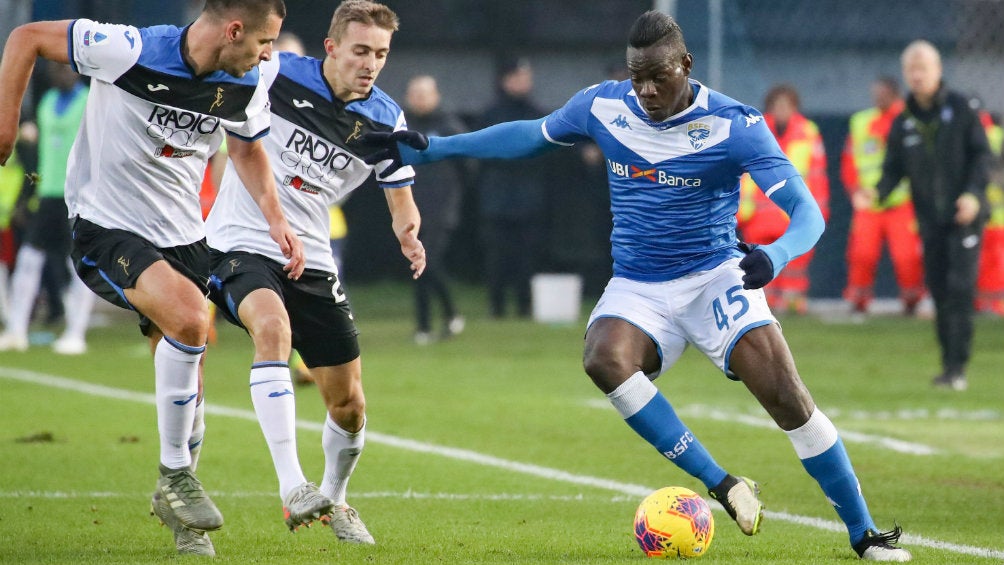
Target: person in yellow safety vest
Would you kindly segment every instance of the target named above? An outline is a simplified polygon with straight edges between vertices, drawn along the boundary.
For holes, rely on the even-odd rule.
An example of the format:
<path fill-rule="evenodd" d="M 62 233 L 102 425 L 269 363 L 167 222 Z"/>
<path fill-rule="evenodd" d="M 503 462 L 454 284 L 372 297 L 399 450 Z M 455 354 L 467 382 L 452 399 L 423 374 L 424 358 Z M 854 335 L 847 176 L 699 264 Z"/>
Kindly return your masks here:
<path fill-rule="evenodd" d="M 883 240 L 887 242 L 905 314 L 912 315 L 925 294 L 922 247 L 909 190 L 909 183 L 904 179 L 883 204 L 874 203 L 875 186 L 881 176 L 883 162 L 886 151 L 886 142 L 892 122 L 903 110 L 904 102 L 900 94 L 898 81 L 891 77 L 880 77 L 870 85 L 874 107 L 857 112 L 850 119 L 848 135 L 841 161 L 841 179 L 852 203 L 853 211 L 847 247 L 848 278 L 844 296 L 856 313 L 866 313 L 873 296 L 876 273 L 881 256 Z"/>
<path fill-rule="evenodd" d="M 800 113 L 800 102 L 797 90 L 792 85 L 779 85 L 771 88 L 766 97 L 764 107 L 765 122 L 778 141 L 781 149 L 801 175 L 820 208 L 825 219 L 829 218 L 829 183 L 826 171 L 826 158 L 824 146 L 817 125 Z M 766 244 L 773 242 L 783 234 L 789 222 L 788 216 L 768 199 L 746 173 L 741 180 L 741 200 L 737 218 L 741 239 L 747 243 Z M 770 308 L 778 313 L 790 310 L 803 315 L 808 310 L 809 266 L 814 252 L 810 251 L 791 261 L 779 275 L 764 288 Z"/>
<path fill-rule="evenodd" d="M 0 167 L 0 322 L 6 323 L 8 311 L 8 302 L 7 289 L 10 270 L 13 265 L 17 250 L 14 234 L 11 225 L 17 203 L 25 178 L 25 173 L 15 150 L 5 167 Z"/>
<path fill-rule="evenodd" d="M 977 284 L 976 311 L 1004 316 L 1004 187 L 1004 161 L 1002 161 L 1002 144 L 1004 144 L 1004 130 L 1000 125 L 998 116 L 996 122 L 988 112 L 980 111 L 980 118 L 988 138 L 991 150 L 995 157 L 991 172 L 991 181 L 987 187 L 987 198 L 989 205 L 989 219 L 984 229 L 983 245 L 981 251 Z"/>

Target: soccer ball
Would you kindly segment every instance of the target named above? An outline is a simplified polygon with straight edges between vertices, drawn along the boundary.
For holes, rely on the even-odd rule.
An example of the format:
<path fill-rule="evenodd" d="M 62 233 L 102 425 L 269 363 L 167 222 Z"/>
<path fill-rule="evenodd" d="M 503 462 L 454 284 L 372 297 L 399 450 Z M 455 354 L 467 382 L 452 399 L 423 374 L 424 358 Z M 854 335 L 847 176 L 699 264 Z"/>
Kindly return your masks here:
<path fill-rule="evenodd" d="M 652 493 L 641 502 L 635 514 L 634 523 L 635 536 L 641 549 L 648 557 L 677 558 L 700 557 L 706 553 L 711 543 L 714 533 L 714 522 L 710 507 L 702 497 L 689 489 L 673 486 L 660 489 Z"/>

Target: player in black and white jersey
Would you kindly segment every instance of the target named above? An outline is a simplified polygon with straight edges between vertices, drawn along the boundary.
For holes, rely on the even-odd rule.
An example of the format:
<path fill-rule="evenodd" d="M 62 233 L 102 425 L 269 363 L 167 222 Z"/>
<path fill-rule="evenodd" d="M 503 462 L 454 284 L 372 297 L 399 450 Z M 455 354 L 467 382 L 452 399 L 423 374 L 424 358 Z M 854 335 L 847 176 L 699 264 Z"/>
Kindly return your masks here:
<path fill-rule="evenodd" d="M 198 193 L 209 154 L 219 147 L 225 131 L 231 133 L 230 156 L 267 227 L 272 248 L 284 259 L 283 274 L 295 279 L 303 271 L 303 245 L 284 218 L 260 138 L 267 134 L 270 122 L 267 96 L 256 65 L 271 58 L 271 43 L 278 34 L 286 11 L 282 0 L 207 0 L 202 14 L 188 27 L 160 26 L 145 28 L 104 24 L 85 19 L 28 23 L 11 32 L 0 65 L 0 164 L 10 156 L 23 95 L 37 56 L 64 63 L 93 78 L 85 115 L 68 161 L 66 199 L 73 222 L 73 253 L 78 273 L 91 289 L 111 303 L 136 311 L 154 352 L 155 390 L 160 438 L 160 475 L 153 501 L 154 511 L 173 531 L 179 552 L 212 555 L 215 551 L 205 532 L 220 528 L 224 520 L 193 473 L 204 428 L 200 414 L 200 367 L 210 322 L 206 300 L 209 263 Z"/>
<path fill-rule="evenodd" d="M 229 320 L 248 330 L 256 348 L 250 372 L 250 390 L 253 404 L 276 469 L 286 524 L 292 530 L 317 518 L 329 523 L 339 540 L 373 544 L 373 538 L 346 499 L 346 487 L 364 443 L 365 411 L 357 330 L 329 248 L 329 206 L 345 198 L 374 172 L 387 197 L 394 232 L 416 278 L 425 270 L 425 250 L 417 238 L 420 216 L 412 195 L 413 170 L 407 166 L 391 172 L 366 164 L 360 156 L 375 150 L 361 145 L 358 138 L 369 132 L 389 132 L 406 127 L 401 107 L 373 84 L 385 64 L 393 32 L 398 29 L 398 18 L 387 6 L 363 0 L 348 0 L 336 8 L 325 44 L 324 60 L 284 52 L 260 66 L 271 102 L 272 128 L 263 142 L 270 159 L 285 215 L 304 242 L 307 269 L 297 281 L 283 275 L 283 257 L 270 242 L 267 226 L 232 163 L 228 164 L 215 205 L 207 220 L 207 240 L 212 250 L 212 297 Z M 311 371 L 328 411 L 322 437 L 326 469 L 319 488 L 305 479 L 296 450 L 294 389 L 287 361 L 294 347 Z"/>

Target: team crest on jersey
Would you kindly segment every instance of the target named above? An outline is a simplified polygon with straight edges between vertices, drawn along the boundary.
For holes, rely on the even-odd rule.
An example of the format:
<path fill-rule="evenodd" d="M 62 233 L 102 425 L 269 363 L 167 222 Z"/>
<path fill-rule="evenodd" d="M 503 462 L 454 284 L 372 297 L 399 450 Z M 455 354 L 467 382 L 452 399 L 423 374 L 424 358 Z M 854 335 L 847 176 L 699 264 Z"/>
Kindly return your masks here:
<path fill-rule="evenodd" d="M 215 109 L 222 106 L 223 102 L 224 102 L 223 98 L 224 90 L 222 87 L 218 87 L 216 93 L 214 101 L 210 107 L 208 112 L 212 112 Z"/>
<path fill-rule="evenodd" d="M 702 122 L 692 122 L 688 124 L 687 131 L 691 146 L 695 149 L 701 149 L 711 134 L 711 129 L 709 125 Z"/>
<path fill-rule="evenodd" d="M 361 121 L 356 120 L 354 124 L 354 128 L 353 130 L 346 139 L 345 142 L 347 144 L 356 139 L 360 137 L 363 125 Z"/>
<path fill-rule="evenodd" d="M 317 186 L 309 183 L 299 176 L 287 175 L 283 181 L 283 186 L 289 186 L 295 189 L 309 194 L 316 195 L 320 193 L 321 189 Z"/>
<path fill-rule="evenodd" d="M 85 46 L 89 46 L 92 44 L 97 44 L 105 40 L 107 37 L 105 34 L 98 32 L 93 33 L 89 30 L 84 32 L 83 39 L 83 43 Z"/>

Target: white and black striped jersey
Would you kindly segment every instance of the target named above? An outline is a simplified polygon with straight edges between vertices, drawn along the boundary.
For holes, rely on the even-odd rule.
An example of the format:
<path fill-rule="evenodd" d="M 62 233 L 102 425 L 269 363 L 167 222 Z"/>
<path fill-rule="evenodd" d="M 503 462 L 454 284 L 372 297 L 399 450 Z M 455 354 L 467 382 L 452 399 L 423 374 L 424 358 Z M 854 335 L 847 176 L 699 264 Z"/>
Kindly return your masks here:
<path fill-rule="evenodd" d="M 329 244 L 329 206 L 342 200 L 374 172 L 381 188 L 402 188 L 413 184 L 414 170 L 404 166 L 388 175 L 381 174 L 386 163 L 375 168 L 365 163 L 361 157 L 378 149 L 359 144 L 359 136 L 370 132 L 403 130 L 406 126 L 402 109 L 386 94 L 375 86 L 367 98 L 344 102 L 334 96 L 322 73 L 322 60 L 283 52 L 260 65 L 263 81 L 267 84 L 272 116 L 271 130 L 264 141 L 278 188 L 283 211 L 290 225 L 303 241 L 307 268 L 336 272 Z M 244 251 L 260 254 L 280 262 L 286 262 L 277 245 L 270 237 L 267 222 L 243 186 L 232 164 L 228 162 L 217 199 L 207 221 L 207 240 L 210 246 L 221 251 Z"/>
<path fill-rule="evenodd" d="M 98 23 L 84 18 L 70 23 L 68 49 L 73 70 L 93 78 L 86 111 L 68 161 L 66 199 L 70 215 L 84 218 L 103 227 L 130 231 L 163 248 L 189 244 L 205 237 L 198 193 L 209 155 L 218 149 L 224 138 L 224 130 L 251 140 L 267 133 L 270 121 L 267 95 L 257 68 L 239 78 L 220 71 L 197 77 L 181 55 L 188 28 L 158 26 L 146 28 Z"/>

